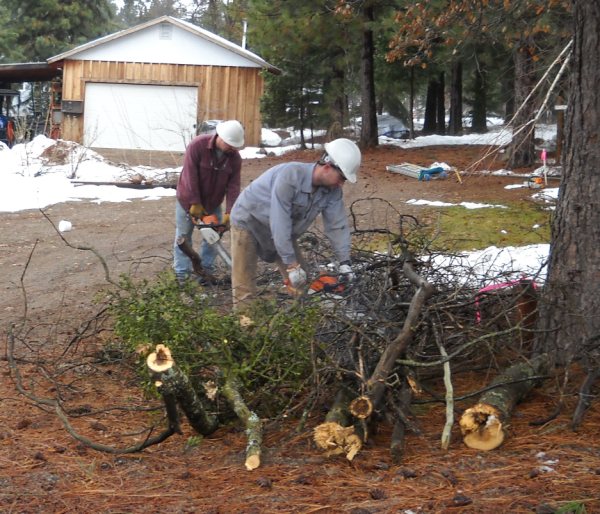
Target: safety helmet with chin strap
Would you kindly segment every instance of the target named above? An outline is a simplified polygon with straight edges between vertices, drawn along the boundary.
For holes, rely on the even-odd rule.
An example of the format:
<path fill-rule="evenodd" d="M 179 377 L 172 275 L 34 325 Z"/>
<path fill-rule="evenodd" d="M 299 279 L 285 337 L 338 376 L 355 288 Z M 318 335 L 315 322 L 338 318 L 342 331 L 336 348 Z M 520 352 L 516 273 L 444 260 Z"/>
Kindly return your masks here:
<path fill-rule="evenodd" d="M 244 129 L 240 122 L 236 120 L 227 120 L 219 123 L 216 127 L 216 134 L 226 143 L 230 146 L 239 149 L 244 147 Z"/>
<path fill-rule="evenodd" d="M 351 140 L 344 138 L 340 138 L 324 144 L 326 154 L 322 157 L 322 162 L 331 164 L 340 169 L 347 180 L 351 183 L 356 183 L 357 179 L 357 173 L 361 163 L 361 152 L 357 145 Z"/>

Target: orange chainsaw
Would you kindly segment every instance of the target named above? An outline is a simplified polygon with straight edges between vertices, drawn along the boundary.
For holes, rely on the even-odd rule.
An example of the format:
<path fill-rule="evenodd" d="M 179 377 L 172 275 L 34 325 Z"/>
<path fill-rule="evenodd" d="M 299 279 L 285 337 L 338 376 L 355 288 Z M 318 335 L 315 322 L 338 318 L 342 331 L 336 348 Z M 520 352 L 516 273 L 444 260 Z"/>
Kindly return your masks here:
<path fill-rule="evenodd" d="M 328 293 L 339 294 L 344 292 L 346 285 L 339 281 L 337 276 L 323 272 L 308 286 L 308 294 L 323 293 Z M 298 296 L 302 291 L 291 286 L 288 279 L 285 279 L 284 282 L 287 292 L 293 296 Z"/>

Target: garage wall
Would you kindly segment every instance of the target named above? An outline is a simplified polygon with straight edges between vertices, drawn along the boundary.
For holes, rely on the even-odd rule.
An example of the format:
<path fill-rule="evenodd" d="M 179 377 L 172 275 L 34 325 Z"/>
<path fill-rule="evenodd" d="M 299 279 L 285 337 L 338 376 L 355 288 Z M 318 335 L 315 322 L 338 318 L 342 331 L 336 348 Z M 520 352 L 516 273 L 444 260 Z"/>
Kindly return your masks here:
<path fill-rule="evenodd" d="M 83 114 L 73 114 L 63 113 L 62 138 L 83 143 L 86 83 L 138 84 L 182 86 L 192 86 L 198 88 L 197 115 L 198 123 L 210 119 L 239 119 L 245 127 L 247 146 L 258 146 L 260 142 L 261 121 L 260 116 L 260 99 L 263 93 L 264 84 L 260 69 L 236 67 L 182 65 L 147 63 L 136 63 L 97 61 L 78 61 L 68 60 L 63 62 L 63 107 L 67 101 L 83 101 Z"/>

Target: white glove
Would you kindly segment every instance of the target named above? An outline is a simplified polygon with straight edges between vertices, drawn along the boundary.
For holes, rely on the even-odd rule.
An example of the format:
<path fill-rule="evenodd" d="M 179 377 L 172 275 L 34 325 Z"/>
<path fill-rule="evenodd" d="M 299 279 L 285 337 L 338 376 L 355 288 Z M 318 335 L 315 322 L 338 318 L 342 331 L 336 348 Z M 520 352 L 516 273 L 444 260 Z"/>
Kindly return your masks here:
<path fill-rule="evenodd" d="M 356 277 L 350 265 L 345 263 L 340 265 L 338 271 L 340 276 L 339 278 L 340 282 L 344 282 L 349 283 L 354 281 Z"/>
<path fill-rule="evenodd" d="M 307 281 L 307 277 L 306 273 L 299 264 L 297 264 L 287 268 L 288 277 L 289 281 L 289 285 L 294 288 L 299 288 L 305 285 Z"/>

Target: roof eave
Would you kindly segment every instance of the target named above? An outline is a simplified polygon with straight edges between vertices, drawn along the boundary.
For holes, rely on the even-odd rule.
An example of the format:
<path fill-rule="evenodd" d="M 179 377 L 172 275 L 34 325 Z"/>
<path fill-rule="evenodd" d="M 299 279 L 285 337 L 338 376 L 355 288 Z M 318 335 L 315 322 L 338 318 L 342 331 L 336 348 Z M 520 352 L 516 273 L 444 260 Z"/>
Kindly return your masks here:
<path fill-rule="evenodd" d="M 109 42 L 124 36 L 163 22 L 168 22 L 224 48 L 237 54 L 258 65 L 262 68 L 276 75 L 281 74 L 281 70 L 271 65 L 258 56 L 218 36 L 213 37 L 209 36 L 205 30 L 169 16 L 162 16 L 155 19 L 117 32 L 79 46 L 55 56 L 48 58 L 47 62 L 51 64 L 71 58 L 82 52 Z"/>

